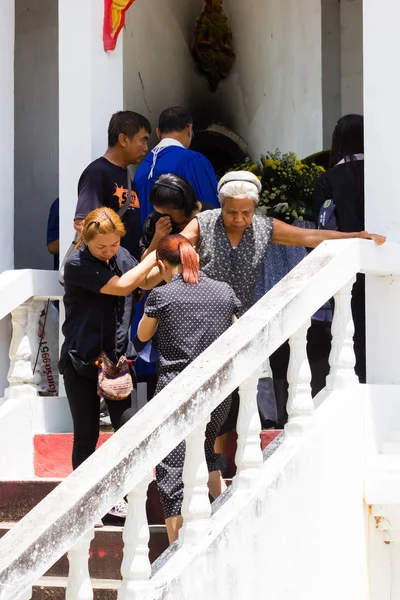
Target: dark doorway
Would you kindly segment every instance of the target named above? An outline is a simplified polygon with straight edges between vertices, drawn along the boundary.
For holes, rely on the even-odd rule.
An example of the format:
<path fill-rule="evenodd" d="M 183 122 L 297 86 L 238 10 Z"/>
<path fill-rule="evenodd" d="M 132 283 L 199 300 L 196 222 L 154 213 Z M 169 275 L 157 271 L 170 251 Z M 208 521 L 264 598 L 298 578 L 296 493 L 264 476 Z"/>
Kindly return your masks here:
<path fill-rule="evenodd" d="M 196 131 L 192 142 L 190 148 L 201 153 L 209 159 L 218 177 L 220 177 L 235 165 L 243 162 L 247 156 L 247 144 L 242 138 L 227 128 L 217 125 L 212 125 L 208 129 Z"/>

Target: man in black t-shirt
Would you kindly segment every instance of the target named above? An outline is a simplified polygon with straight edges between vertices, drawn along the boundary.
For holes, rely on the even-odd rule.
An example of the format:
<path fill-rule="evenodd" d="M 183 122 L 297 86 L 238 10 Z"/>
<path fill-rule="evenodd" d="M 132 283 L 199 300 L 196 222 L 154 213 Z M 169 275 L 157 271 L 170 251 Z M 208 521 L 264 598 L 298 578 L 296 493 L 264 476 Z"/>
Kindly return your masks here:
<path fill-rule="evenodd" d="M 96 159 L 83 171 L 78 184 L 78 199 L 74 221 L 75 230 L 80 233 L 83 226 L 83 222 L 89 212 L 101 206 L 106 206 L 118 212 L 127 200 L 128 190 L 128 165 L 140 163 L 146 155 L 148 151 L 147 143 L 151 128 L 149 121 L 143 116 L 131 111 L 119 111 L 112 116 L 108 129 L 108 147 L 103 157 Z M 136 192 L 132 189 L 129 207 L 123 215 L 123 221 L 127 231 L 126 236 L 122 238 L 121 243 L 136 259 L 140 260 L 139 242 L 142 232 L 139 201 Z"/>

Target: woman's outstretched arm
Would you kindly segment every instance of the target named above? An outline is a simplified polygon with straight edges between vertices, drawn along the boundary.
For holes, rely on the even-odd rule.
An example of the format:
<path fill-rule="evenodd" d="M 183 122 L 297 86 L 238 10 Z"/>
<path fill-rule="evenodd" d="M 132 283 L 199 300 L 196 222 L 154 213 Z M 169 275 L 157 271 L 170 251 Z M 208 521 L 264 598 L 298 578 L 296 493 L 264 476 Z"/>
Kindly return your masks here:
<path fill-rule="evenodd" d="M 348 233 L 328 230 L 316 229 L 305 229 L 289 225 L 277 219 L 274 219 L 274 228 L 272 238 L 273 243 L 289 246 L 302 246 L 310 248 L 314 248 L 322 242 L 326 240 L 347 239 L 355 238 L 362 239 L 369 239 L 375 241 L 379 246 L 386 241 L 386 237 L 378 234 L 371 234 L 365 231 Z"/>
<path fill-rule="evenodd" d="M 126 296 L 133 292 L 136 288 L 141 287 L 145 282 L 148 275 L 157 265 L 155 253 L 145 258 L 143 261 L 125 273 L 120 278 L 116 275 L 111 278 L 100 290 L 100 293 L 105 294 L 119 296 Z"/>

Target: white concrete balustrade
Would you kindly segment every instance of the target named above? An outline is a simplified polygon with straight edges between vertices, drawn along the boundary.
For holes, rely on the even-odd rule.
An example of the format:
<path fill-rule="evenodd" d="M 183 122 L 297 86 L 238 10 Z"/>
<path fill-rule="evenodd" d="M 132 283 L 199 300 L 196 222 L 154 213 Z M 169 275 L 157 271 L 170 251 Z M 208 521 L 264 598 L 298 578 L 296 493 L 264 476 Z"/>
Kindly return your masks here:
<path fill-rule="evenodd" d="M 326 387 L 328 390 L 339 389 L 344 389 L 359 382 L 354 370 L 355 364 L 355 357 L 353 346 L 354 325 L 351 310 L 351 291 L 356 278 L 352 278 L 334 297 L 335 303 L 335 308 L 331 331 L 332 335 L 331 351 L 329 359 L 330 371 L 326 381 Z"/>
<path fill-rule="evenodd" d="M 146 512 L 147 490 L 152 478 L 152 474 L 145 478 L 135 489 L 128 494 L 128 513 L 123 533 L 124 551 L 124 555 L 121 567 L 122 582 L 118 592 L 118 600 L 140 600 L 146 593 L 149 589 L 150 585 L 151 566 L 149 558 L 149 547 L 148 547 L 150 536 Z"/>
<path fill-rule="evenodd" d="M 93 600 L 93 590 L 90 577 L 88 564 L 90 543 L 94 537 L 94 530 L 92 526 L 70 549 L 68 553 L 69 571 L 66 593 L 66 600 Z"/>
<path fill-rule="evenodd" d="M 237 447 L 235 458 L 235 463 L 237 467 L 237 472 L 232 482 L 235 491 L 246 490 L 253 483 L 257 480 L 262 463 L 262 455 L 259 438 L 261 426 L 257 403 L 257 390 L 259 371 L 258 369 L 253 374 L 242 383 L 239 388 L 239 395 L 240 401 L 238 417 L 236 429 L 238 434 Z"/>
<path fill-rule="evenodd" d="M 288 422 L 285 428 L 285 432 L 289 437 L 292 435 L 301 435 L 305 429 L 311 426 L 311 419 L 314 409 L 310 386 L 311 378 L 311 372 L 307 357 L 306 344 L 307 346 L 307 332 L 311 323 L 310 318 L 289 338 L 290 354 L 287 376 L 289 386 L 288 393 L 287 414 L 288 412 Z"/>
<path fill-rule="evenodd" d="M 207 560 L 219 565 L 224 555 L 229 557 L 229 571 L 239 599 L 252 596 L 264 585 L 255 572 L 251 585 L 251 595 L 245 595 L 242 578 L 249 580 L 249 569 L 260 567 L 262 535 L 269 535 L 262 522 L 274 529 L 268 515 L 270 503 L 279 493 L 286 499 L 290 478 L 296 472 L 296 461 L 304 462 L 305 489 L 315 470 L 308 470 L 313 460 L 321 461 L 326 451 L 324 429 L 329 421 L 323 415 L 334 409 L 331 401 L 326 400 L 320 409 L 322 417 L 317 416 L 311 396 L 310 381 L 311 376 L 306 351 L 306 337 L 311 315 L 330 297 L 335 296 L 330 385 L 332 399 L 340 405 L 338 394 L 344 394 L 355 383 L 350 294 L 353 278 L 359 270 L 385 274 L 387 270 L 400 271 L 400 246 L 391 243 L 379 248 L 369 241 L 348 240 L 322 244 L 240 319 L 105 444 L 17 524 L 0 541 L 0 600 L 17 600 L 66 550 L 71 564 L 66 598 L 73 600 L 87 600 L 93 596 L 88 567 L 88 553 L 94 525 L 120 498 L 127 494 L 129 509 L 123 536 L 124 551 L 118 600 L 188 597 L 188 581 L 192 580 L 194 600 L 228 585 L 222 568 L 222 583 L 211 577 Z M 182 512 L 184 520 L 177 547 L 169 559 L 151 570 L 148 554 L 149 529 L 145 509 L 147 488 L 154 468 L 183 439 L 187 449 L 183 476 L 185 488 Z M 240 407 L 238 421 L 237 473 L 224 501 L 216 511 L 211 511 L 207 486 L 208 473 L 204 453 L 204 432 L 211 413 L 225 397 L 240 386 Z M 257 407 L 257 382 L 262 364 L 287 338 L 290 345 L 288 423 L 278 450 L 265 463 L 260 447 L 260 424 Z M 313 600 L 322 597 L 317 577 L 310 595 L 300 595 L 303 574 L 293 572 L 292 584 L 281 598 L 306 597 Z M 27 305 L 17 309 L 15 344 L 20 349 L 26 336 Z M 333 483 L 338 465 L 346 469 L 345 454 L 341 451 L 339 463 L 328 461 Z M 238 550 L 249 535 L 255 547 L 245 559 Z M 28 377 L 19 383 L 31 394 L 32 380 Z M 15 356 L 23 355 L 27 361 L 32 360 L 28 351 L 15 350 Z M 361 491 L 355 506 L 355 514 L 362 509 Z M 308 447 L 313 458 L 300 458 Z M 338 588 L 334 585 L 328 599 L 336 597 Z M 361 577 L 362 566 L 352 570 Z M 346 571 L 346 555 L 340 561 Z M 329 501 L 325 512 L 333 513 Z M 310 523 L 306 510 L 303 523 Z M 31 552 L 32 543 L 37 550 L 34 557 Z M 5 403 L 14 401 L 11 393 Z M 311 525 L 310 544 L 314 540 Z M 279 545 L 278 538 L 271 539 Z"/>
<path fill-rule="evenodd" d="M 184 467 L 183 471 L 184 497 L 182 508 L 183 526 L 179 533 L 179 540 L 181 545 L 193 545 L 209 532 L 210 524 L 211 509 L 208 494 L 208 470 L 204 452 L 204 444 L 206 428 L 210 418 L 208 417 L 196 427 L 186 439 L 186 446 Z"/>

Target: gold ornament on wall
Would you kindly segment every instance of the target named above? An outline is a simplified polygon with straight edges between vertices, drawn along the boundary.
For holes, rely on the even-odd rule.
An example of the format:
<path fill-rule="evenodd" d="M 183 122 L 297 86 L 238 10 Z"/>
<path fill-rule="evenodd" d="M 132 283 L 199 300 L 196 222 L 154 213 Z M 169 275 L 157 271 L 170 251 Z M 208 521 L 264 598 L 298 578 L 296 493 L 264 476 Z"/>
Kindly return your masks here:
<path fill-rule="evenodd" d="M 221 79 L 227 77 L 231 70 L 235 60 L 235 55 L 233 49 L 233 39 L 232 32 L 228 24 L 228 20 L 222 8 L 223 0 L 205 0 L 205 5 L 196 23 L 193 41 L 191 48 L 191 52 L 194 59 L 199 70 L 207 77 L 211 91 L 215 92 Z"/>

